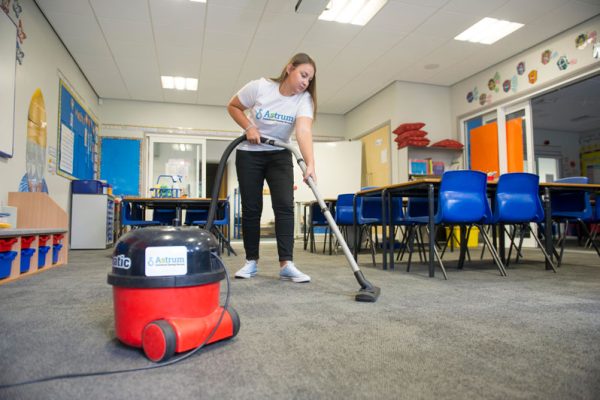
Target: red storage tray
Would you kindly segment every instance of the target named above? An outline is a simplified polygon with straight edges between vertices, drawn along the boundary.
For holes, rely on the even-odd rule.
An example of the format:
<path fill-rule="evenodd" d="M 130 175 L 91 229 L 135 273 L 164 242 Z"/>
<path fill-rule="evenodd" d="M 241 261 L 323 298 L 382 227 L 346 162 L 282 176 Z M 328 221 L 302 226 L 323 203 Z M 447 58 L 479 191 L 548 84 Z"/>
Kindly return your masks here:
<path fill-rule="evenodd" d="M 11 237 L 7 238 L 1 238 L 0 241 L 0 252 L 6 252 L 11 251 L 13 244 L 17 242 L 18 238 L 16 237 Z"/>
<path fill-rule="evenodd" d="M 21 248 L 24 249 L 30 248 L 32 243 L 35 239 L 35 236 L 22 236 L 21 239 Z"/>
<path fill-rule="evenodd" d="M 61 244 L 60 243 L 63 238 L 64 238 L 64 234 L 54 234 L 53 237 L 53 245 Z"/>
<path fill-rule="evenodd" d="M 41 246 L 45 246 L 49 239 L 50 239 L 50 235 L 39 235 L 38 238 L 38 245 Z"/>

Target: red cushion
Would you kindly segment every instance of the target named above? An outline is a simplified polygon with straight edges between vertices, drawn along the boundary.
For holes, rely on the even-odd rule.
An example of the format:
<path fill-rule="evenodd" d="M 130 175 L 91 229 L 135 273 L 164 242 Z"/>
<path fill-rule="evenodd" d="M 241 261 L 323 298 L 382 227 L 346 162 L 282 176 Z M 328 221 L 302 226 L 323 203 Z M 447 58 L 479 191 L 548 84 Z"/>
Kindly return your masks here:
<path fill-rule="evenodd" d="M 406 131 L 401 134 L 398 135 L 397 138 L 401 138 L 403 139 L 411 137 L 417 137 L 421 138 L 426 136 L 429 132 L 422 130 L 412 130 L 410 131 Z"/>
<path fill-rule="evenodd" d="M 421 138 L 417 137 L 415 138 L 409 138 L 396 142 L 398 143 L 397 148 L 402 148 L 408 146 L 422 147 L 426 147 L 430 142 L 430 140 L 426 138 Z"/>
<path fill-rule="evenodd" d="M 419 123 L 405 123 L 398 126 L 393 132 L 393 133 L 398 135 L 403 133 L 404 132 L 409 131 L 418 130 L 425 126 L 425 123 L 417 122 Z"/>
<path fill-rule="evenodd" d="M 431 147 L 441 147 L 450 148 L 461 149 L 465 146 L 463 144 L 457 141 L 450 139 L 445 139 L 432 144 Z"/>

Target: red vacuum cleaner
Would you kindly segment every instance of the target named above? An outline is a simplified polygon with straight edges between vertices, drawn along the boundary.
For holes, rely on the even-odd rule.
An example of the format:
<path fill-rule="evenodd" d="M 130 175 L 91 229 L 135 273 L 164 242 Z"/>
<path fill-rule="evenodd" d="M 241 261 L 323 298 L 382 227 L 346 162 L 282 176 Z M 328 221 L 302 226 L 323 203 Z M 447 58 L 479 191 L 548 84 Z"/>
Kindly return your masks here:
<path fill-rule="evenodd" d="M 218 194 L 227 159 L 235 147 L 244 140 L 244 135 L 229 143 L 220 161 L 216 174 L 206 226 L 202 229 L 195 227 L 149 227 L 133 230 L 122 236 L 115 246 L 112 269 L 107 280 L 113 287 L 116 337 L 122 342 L 130 346 L 141 348 L 149 359 L 155 362 L 165 362 L 176 353 L 199 349 L 204 345 L 236 336 L 240 327 L 240 320 L 236 311 L 229 304 L 229 288 L 224 306 L 219 306 L 220 283 L 226 276 L 226 271 L 219 255 L 219 244 L 215 236 L 221 233 L 213 229 L 214 218 L 217 210 Z"/>
<path fill-rule="evenodd" d="M 239 332 L 240 322 L 237 312 L 231 307 L 225 309 L 219 305 L 220 281 L 225 278 L 225 269 L 218 255 L 218 242 L 208 231 L 194 227 L 149 227 L 130 231 L 120 239 L 113 254 L 113 267 L 107 281 L 113 286 L 116 337 L 122 342 L 133 347 L 141 347 L 149 359 L 155 362 L 167 361 L 173 354 L 194 349 L 202 345 L 234 337 Z"/>

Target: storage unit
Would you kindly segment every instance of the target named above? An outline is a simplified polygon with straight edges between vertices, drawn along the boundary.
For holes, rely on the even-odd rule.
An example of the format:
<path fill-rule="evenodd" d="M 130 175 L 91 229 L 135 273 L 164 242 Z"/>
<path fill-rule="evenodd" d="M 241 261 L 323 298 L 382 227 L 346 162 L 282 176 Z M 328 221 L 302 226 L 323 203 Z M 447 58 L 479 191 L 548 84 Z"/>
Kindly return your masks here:
<path fill-rule="evenodd" d="M 113 244 L 114 238 L 114 198 L 106 194 L 78 194 L 74 193 L 72 196 L 71 207 L 71 236 L 70 249 L 104 249 Z"/>
<path fill-rule="evenodd" d="M 67 260 L 67 251 L 62 248 L 62 241 L 67 237 L 67 233 L 66 229 L 4 229 L 0 231 L 0 284 L 56 266 L 66 264 Z"/>

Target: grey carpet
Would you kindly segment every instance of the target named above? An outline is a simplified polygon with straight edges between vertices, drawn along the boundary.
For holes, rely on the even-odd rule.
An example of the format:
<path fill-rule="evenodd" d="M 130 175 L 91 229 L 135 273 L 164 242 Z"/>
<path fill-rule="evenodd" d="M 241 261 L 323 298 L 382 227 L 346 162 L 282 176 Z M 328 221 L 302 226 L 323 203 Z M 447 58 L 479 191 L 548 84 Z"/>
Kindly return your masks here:
<path fill-rule="evenodd" d="M 456 254 L 446 254 L 449 280 L 444 282 L 438 269 L 436 278 L 428 279 L 426 265 L 415 265 L 409 274 L 402 263 L 394 272 L 370 266 L 370 256 L 362 253 L 359 260 L 368 279 L 382 288 L 382 295 L 376 304 L 356 303 L 352 298 L 358 286 L 343 255 L 311 254 L 296 246 L 296 264 L 314 279 L 309 285 L 279 281 L 274 244 L 263 244 L 259 275 L 251 280 L 232 280 L 232 304 L 241 316 L 241 328 L 237 338 L 209 346 L 180 364 L 154 370 L 115 375 L 52 381 L 0 390 L 0 399 L 311 399 L 599 399 L 600 385 L 600 264 L 596 254 L 588 251 L 567 253 L 558 274 L 546 271 L 537 251 L 526 250 L 524 262 L 511 266 L 505 279 L 488 261 L 468 263 L 463 271 L 455 269 Z M 111 250 L 101 251 L 70 251 L 70 264 L 0 286 L 0 385 L 54 375 L 150 366 L 140 350 L 123 346 L 114 339 L 112 288 L 106 282 Z M 242 257 L 223 257 L 231 274 L 242 264 Z"/>

